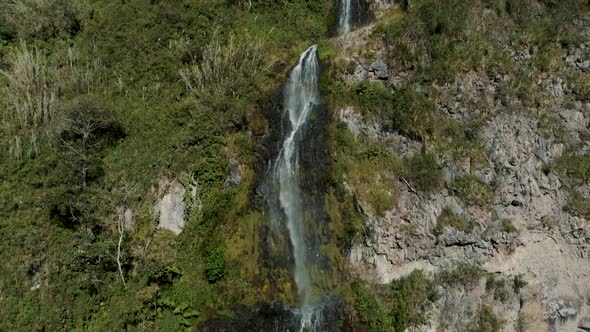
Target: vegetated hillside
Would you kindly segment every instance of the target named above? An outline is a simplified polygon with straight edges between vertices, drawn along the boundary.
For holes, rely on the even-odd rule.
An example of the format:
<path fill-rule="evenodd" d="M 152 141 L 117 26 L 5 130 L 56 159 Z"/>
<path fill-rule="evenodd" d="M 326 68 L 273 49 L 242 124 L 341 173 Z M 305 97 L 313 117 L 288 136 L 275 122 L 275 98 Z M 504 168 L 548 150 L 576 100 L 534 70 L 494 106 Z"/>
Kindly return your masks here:
<path fill-rule="evenodd" d="M 329 242 L 320 249 L 330 262 L 330 273 L 317 273 L 315 287 L 343 299 L 340 328 L 355 331 L 402 331 L 409 327 L 466 331 L 573 329 L 589 315 L 588 296 L 590 217 L 590 18 L 586 1 L 486 0 L 367 1 L 375 21 L 349 34 L 334 38 L 334 5 L 333 1 L 133 0 L 74 1 L 0 0 L 0 108 L 1 112 L 0 197 L 0 330 L 193 330 L 213 319 L 238 321 L 263 302 L 296 305 L 297 292 L 290 272 L 288 247 L 268 241 L 268 215 L 257 191 L 268 157 L 272 155 L 273 117 L 269 115 L 282 100 L 278 91 L 301 52 L 317 42 L 322 66 L 321 93 L 332 115 L 325 136 L 329 158 L 323 187 L 329 219 Z"/>

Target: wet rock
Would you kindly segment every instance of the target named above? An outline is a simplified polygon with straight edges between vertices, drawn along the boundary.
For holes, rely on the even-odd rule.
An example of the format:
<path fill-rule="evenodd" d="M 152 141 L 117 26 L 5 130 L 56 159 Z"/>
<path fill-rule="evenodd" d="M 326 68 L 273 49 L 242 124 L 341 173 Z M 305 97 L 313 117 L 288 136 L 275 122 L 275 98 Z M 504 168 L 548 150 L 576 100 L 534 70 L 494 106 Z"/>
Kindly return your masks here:
<path fill-rule="evenodd" d="M 262 302 L 250 307 L 241 306 L 233 309 L 234 317 L 222 316 L 200 323 L 198 327 L 199 331 L 210 332 L 239 332 L 243 331 L 258 332 L 272 331 L 283 332 L 306 331 L 309 329 L 301 327 L 303 308 L 291 308 L 286 306 L 279 302 L 270 303 Z M 333 332 L 340 331 L 338 322 L 348 325 L 354 325 L 355 315 L 354 308 L 351 308 L 338 298 L 326 296 L 322 298 L 320 303 L 309 309 L 313 310 L 311 321 L 313 328 L 310 328 L 311 331 L 320 331 Z"/>

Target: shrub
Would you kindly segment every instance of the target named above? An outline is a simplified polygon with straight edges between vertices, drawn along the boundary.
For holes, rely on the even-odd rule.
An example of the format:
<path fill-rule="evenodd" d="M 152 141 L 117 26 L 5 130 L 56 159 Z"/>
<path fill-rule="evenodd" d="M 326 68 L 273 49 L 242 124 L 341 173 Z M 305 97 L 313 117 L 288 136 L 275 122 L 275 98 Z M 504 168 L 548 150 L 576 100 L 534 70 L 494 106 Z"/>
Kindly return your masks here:
<path fill-rule="evenodd" d="M 501 330 L 504 322 L 495 315 L 492 308 L 486 305 L 482 305 L 479 309 L 475 318 L 468 330 L 470 332 L 496 332 Z"/>
<path fill-rule="evenodd" d="M 513 233 L 517 231 L 517 230 L 510 219 L 507 219 L 505 218 L 501 220 L 501 228 L 503 232 L 509 233 Z"/>
<path fill-rule="evenodd" d="M 474 51 L 479 45 L 468 38 L 471 34 L 471 27 L 476 26 L 473 22 L 477 16 L 479 5 L 474 1 L 448 0 L 439 1 L 431 0 L 416 1 L 402 18 L 388 23 L 376 31 L 382 35 L 384 42 L 389 45 L 389 56 L 395 62 L 408 69 L 416 69 L 422 79 L 426 81 L 452 81 L 459 71 L 475 67 L 478 63 L 480 51 Z"/>
<path fill-rule="evenodd" d="M 62 157 L 61 161 L 70 164 L 75 169 L 80 169 L 80 187 L 85 187 L 90 176 L 89 171 L 100 162 L 102 149 L 115 143 L 125 135 L 122 127 L 115 117 L 113 112 L 97 99 L 91 96 L 82 96 L 64 105 L 59 117 L 55 119 L 52 134 L 53 143 Z"/>
<path fill-rule="evenodd" d="M 415 154 L 404 162 L 407 174 L 416 187 L 417 190 L 424 192 L 432 192 L 438 190 L 442 187 L 444 180 L 443 181 L 442 171 L 436 161 L 434 154 L 423 151 Z"/>
<path fill-rule="evenodd" d="M 7 41 L 12 40 L 16 37 L 16 30 L 14 26 L 2 15 L 0 15 L 0 46 L 1 46 L 3 42 Z M 1 7 L 0 7 L 1 10 L 3 8 Z"/>
<path fill-rule="evenodd" d="M 385 116 L 384 128 L 387 130 L 396 130 L 405 135 L 413 139 L 426 140 L 434 133 L 437 119 L 434 112 L 434 104 L 423 95 L 416 92 L 412 87 L 408 87 L 395 92 L 391 109 Z"/>
<path fill-rule="evenodd" d="M 84 1 L 80 0 L 9 0 L 5 7 L 7 19 L 16 27 L 19 34 L 25 37 L 36 37 L 45 38 L 57 36 L 62 33 L 71 34 L 78 32 L 81 28 L 83 20 L 87 10 Z"/>
<path fill-rule="evenodd" d="M 527 285 L 527 282 L 524 280 L 522 275 L 520 274 L 515 276 L 514 275 L 513 284 L 513 288 L 514 292 L 518 294 L 523 287 Z"/>
<path fill-rule="evenodd" d="M 226 266 L 223 249 L 221 246 L 218 246 L 212 250 L 207 257 L 206 266 L 206 272 L 205 270 L 207 280 L 211 283 L 214 283 L 224 278 L 226 274 Z"/>
<path fill-rule="evenodd" d="M 351 87 L 349 93 L 356 105 L 366 114 L 376 116 L 380 118 L 384 116 L 390 109 L 393 102 L 393 96 L 390 90 L 380 83 L 366 81 L 362 81 Z"/>
<path fill-rule="evenodd" d="M 423 140 L 429 137 L 434 132 L 435 126 L 435 121 L 434 106 L 427 98 L 413 90 L 413 87 L 405 87 L 396 91 L 392 91 L 380 83 L 376 83 L 367 81 L 363 81 L 351 87 L 349 93 L 353 101 L 363 112 L 380 120 L 383 125 L 383 129 L 387 131 L 397 131 L 411 138 Z"/>
<path fill-rule="evenodd" d="M 465 204 L 480 206 L 487 206 L 493 202 L 494 194 L 493 190 L 490 185 L 481 182 L 473 176 L 469 175 L 457 178 L 454 182 L 450 184 L 450 188 Z"/>
<path fill-rule="evenodd" d="M 445 226 L 449 226 L 461 231 L 468 232 L 472 229 L 472 225 L 466 221 L 463 217 L 456 215 L 453 211 L 448 208 L 444 208 L 441 213 L 437 219 L 437 225 L 433 230 L 433 234 L 437 236 L 442 235 Z"/>
<path fill-rule="evenodd" d="M 590 154 L 582 155 L 573 155 L 569 154 L 562 157 L 555 161 L 553 168 L 557 170 L 562 177 L 567 177 L 582 183 L 590 184 Z"/>
<path fill-rule="evenodd" d="M 590 216 L 590 200 L 582 195 L 576 188 L 578 186 L 590 183 L 590 154 L 578 155 L 566 154 L 554 162 L 550 169 L 557 171 L 570 193 L 570 197 L 567 204 L 563 207 L 565 211 L 582 217 L 589 218 Z"/>
<path fill-rule="evenodd" d="M 381 303 L 372 295 L 370 291 L 359 282 L 355 281 L 351 286 L 355 294 L 354 303 L 354 307 L 362 322 L 366 324 L 367 330 L 369 332 L 392 331 L 392 323 Z"/>
<path fill-rule="evenodd" d="M 509 288 L 506 287 L 506 281 L 503 279 L 497 279 L 491 274 L 486 281 L 486 291 L 493 291 L 495 301 L 496 299 L 504 303 L 509 299 L 510 295 Z"/>
<path fill-rule="evenodd" d="M 478 266 L 467 263 L 456 263 L 455 265 L 447 269 L 440 271 L 435 277 L 435 282 L 439 284 L 452 287 L 453 286 L 463 286 L 469 288 L 474 287 L 479 281 L 482 275 L 482 271 Z"/>
<path fill-rule="evenodd" d="M 344 224 L 344 230 L 346 235 L 346 239 L 352 243 L 358 240 L 359 236 L 364 224 L 364 220 L 354 208 L 351 203 L 347 201 L 342 209 L 342 220 Z M 349 196 L 348 199 L 353 200 Z"/>
<path fill-rule="evenodd" d="M 586 218 L 590 218 L 590 200 L 577 191 L 573 189 L 570 192 L 570 197 L 568 203 L 564 207 L 564 211 L 565 211 L 574 215 L 580 216 Z"/>
<path fill-rule="evenodd" d="M 392 316 L 394 331 L 404 331 L 410 328 L 414 329 L 424 325 L 428 324 L 428 317 L 427 313 L 431 305 L 437 300 L 438 296 L 433 281 L 426 276 L 421 270 L 415 270 L 407 276 L 391 282 L 389 296 L 391 300 Z"/>

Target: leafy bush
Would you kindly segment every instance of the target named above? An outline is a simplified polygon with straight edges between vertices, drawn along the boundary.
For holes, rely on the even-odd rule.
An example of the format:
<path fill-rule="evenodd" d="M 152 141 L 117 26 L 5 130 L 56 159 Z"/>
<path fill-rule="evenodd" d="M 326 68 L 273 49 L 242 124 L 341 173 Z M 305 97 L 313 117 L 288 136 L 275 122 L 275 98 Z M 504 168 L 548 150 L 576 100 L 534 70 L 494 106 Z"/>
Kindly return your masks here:
<path fill-rule="evenodd" d="M 376 83 L 367 81 L 363 81 L 351 87 L 349 93 L 354 103 L 364 112 L 371 116 L 378 118 L 383 125 L 383 129 L 387 131 L 397 131 L 411 138 L 423 140 L 431 136 L 435 129 L 435 121 L 434 106 L 427 98 L 413 90 L 412 87 L 405 87 L 396 91 L 392 91 L 380 83 Z"/>
<path fill-rule="evenodd" d="M 470 332 L 496 332 L 501 330 L 504 324 L 504 322 L 495 315 L 492 308 L 490 306 L 484 305 L 479 308 L 475 320 L 472 322 L 471 327 L 467 330 Z"/>
<path fill-rule="evenodd" d="M 564 207 L 564 210 L 570 213 L 587 218 L 590 216 L 590 200 L 582 195 L 576 188 L 578 186 L 590 183 L 590 155 L 580 155 L 566 154 L 554 162 L 550 167 L 551 170 L 557 171 L 568 190 L 570 194 L 570 197 L 567 203 Z"/>
<path fill-rule="evenodd" d="M 480 206 L 484 207 L 489 205 L 493 202 L 494 194 L 492 187 L 490 185 L 480 182 L 476 177 L 469 175 L 457 178 L 454 182 L 449 185 L 450 189 L 466 204 Z"/>
<path fill-rule="evenodd" d="M 358 238 L 363 227 L 364 221 L 363 217 L 355 210 L 351 203 L 346 203 L 342 209 L 342 220 L 344 224 L 345 237 L 349 243 L 355 242 Z M 353 199 L 348 197 L 349 201 Z"/>
<path fill-rule="evenodd" d="M 468 232 L 472 229 L 472 224 L 468 223 L 463 217 L 456 215 L 453 211 L 448 208 L 444 208 L 441 213 L 437 219 L 437 224 L 433 230 L 433 234 L 437 236 L 442 235 L 445 226 L 449 226 L 461 231 Z"/>
<path fill-rule="evenodd" d="M 521 274 L 514 276 L 513 281 L 513 288 L 514 292 L 518 294 L 523 287 L 527 285 L 527 282 L 526 282 Z"/>
<path fill-rule="evenodd" d="M 478 266 L 466 263 L 457 263 L 454 265 L 447 269 L 443 270 L 436 274 L 435 279 L 435 283 L 451 287 L 456 286 L 463 286 L 469 288 L 476 286 L 482 276 L 482 270 Z"/>
<path fill-rule="evenodd" d="M 87 11 L 84 1 L 80 0 L 9 0 L 5 7 L 7 18 L 17 29 L 20 34 L 26 37 L 32 37 L 45 38 L 57 36 L 61 33 L 74 34 L 80 30 Z"/>
<path fill-rule="evenodd" d="M 431 305 L 437 300 L 438 296 L 434 283 L 420 270 L 415 270 L 407 276 L 400 279 L 392 281 L 390 285 L 390 290 L 388 295 L 391 300 L 391 306 L 392 320 L 394 331 L 404 331 L 409 328 L 414 329 L 428 324 L 428 317 L 427 313 Z"/>
<path fill-rule="evenodd" d="M 210 283 L 214 283 L 224 278 L 226 274 L 226 266 L 224 256 L 223 247 L 218 246 L 212 250 L 207 257 L 207 266 L 205 271 L 207 279 Z"/>
<path fill-rule="evenodd" d="M 506 283 L 505 279 L 497 279 L 491 274 L 486 281 L 486 291 L 493 292 L 494 298 L 495 300 L 499 300 L 503 303 L 507 301 L 511 295 Z"/>
<path fill-rule="evenodd" d="M 590 200 L 574 189 L 570 190 L 570 196 L 569 200 L 565 206 L 564 205 L 564 210 L 569 213 L 586 218 L 590 218 Z"/>
<path fill-rule="evenodd" d="M 105 107 L 99 100 L 91 96 L 82 96 L 64 105 L 59 117 L 55 120 L 52 137 L 55 145 L 62 157 L 61 162 L 67 163 L 74 169 L 80 169 L 80 187 L 86 187 L 89 176 L 89 170 L 100 161 L 102 149 L 115 143 L 124 136 L 123 128 L 116 119 L 113 112 Z"/>
<path fill-rule="evenodd" d="M 557 170 L 562 177 L 570 178 L 579 182 L 587 184 L 590 183 L 590 153 L 585 155 L 566 155 L 560 158 L 554 162 L 553 168 Z"/>
<path fill-rule="evenodd" d="M 513 233 L 517 231 L 517 230 L 510 219 L 507 219 L 505 218 L 501 220 L 501 228 L 503 232 L 509 233 Z"/>
<path fill-rule="evenodd" d="M 417 153 L 408 159 L 404 160 L 404 162 L 408 176 L 417 189 L 423 192 L 432 192 L 438 190 L 443 186 L 444 180 L 442 175 L 442 171 L 438 165 L 434 154 L 423 151 L 421 153 Z"/>
<path fill-rule="evenodd" d="M 351 286 L 355 296 L 354 301 L 354 307 L 362 322 L 366 324 L 367 330 L 369 332 L 374 332 L 389 331 L 393 330 L 392 323 L 381 303 L 374 297 L 368 289 L 363 286 L 360 282 L 356 281 Z"/>
<path fill-rule="evenodd" d="M 1 15 L 0 16 L 0 45 L 7 41 L 13 40 L 16 36 L 16 28 L 9 22 L 8 21 L 5 16 Z M 1 5 L 0 9 L 2 9 Z"/>
<path fill-rule="evenodd" d="M 390 111 L 385 116 L 384 128 L 387 130 L 396 130 L 405 135 L 413 139 L 426 140 L 434 133 L 436 126 L 436 117 L 434 111 L 434 104 L 423 95 L 413 90 L 412 86 L 398 91 L 394 94 L 393 103 Z"/>
<path fill-rule="evenodd" d="M 428 0 L 423 0 L 414 2 L 405 15 L 378 28 L 376 32 L 381 35 L 386 44 L 390 45 L 389 56 L 395 62 L 405 68 L 416 70 L 424 81 L 451 81 L 460 71 L 475 67 L 479 61 L 477 55 L 482 53 L 473 49 L 481 46 L 476 43 L 468 42 L 474 22 L 478 14 L 478 3 L 474 1 L 446 0 L 442 1 Z"/>

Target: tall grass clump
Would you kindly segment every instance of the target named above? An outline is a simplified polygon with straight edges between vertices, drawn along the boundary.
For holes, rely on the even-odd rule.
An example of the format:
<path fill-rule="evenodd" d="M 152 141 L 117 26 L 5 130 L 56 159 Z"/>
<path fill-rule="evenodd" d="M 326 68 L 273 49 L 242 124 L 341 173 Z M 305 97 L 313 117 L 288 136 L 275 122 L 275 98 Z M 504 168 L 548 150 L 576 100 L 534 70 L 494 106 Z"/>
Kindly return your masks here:
<path fill-rule="evenodd" d="M 55 107 L 57 100 L 58 84 L 55 78 L 54 72 L 48 64 L 47 59 L 41 51 L 35 48 L 31 48 L 23 42 L 8 54 L 9 70 L 0 72 L 6 79 L 8 83 L 4 92 L 8 104 L 2 114 L 2 119 L 6 136 L 9 140 L 9 150 L 14 157 L 20 157 L 23 151 L 23 145 L 29 142 L 34 151 L 37 141 L 38 129 L 49 122 L 55 113 Z"/>
<path fill-rule="evenodd" d="M 207 95 L 239 97 L 244 94 L 251 82 L 260 71 L 264 62 L 263 39 L 248 36 L 244 38 L 231 34 L 226 41 L 216 32 L 212 37 L 210 43 L 203 48 L 201 57 L 195 57 L 191 63 L 180 70 L 180 75 L 186 89 L 197 96 L 203 96 Z"/>

